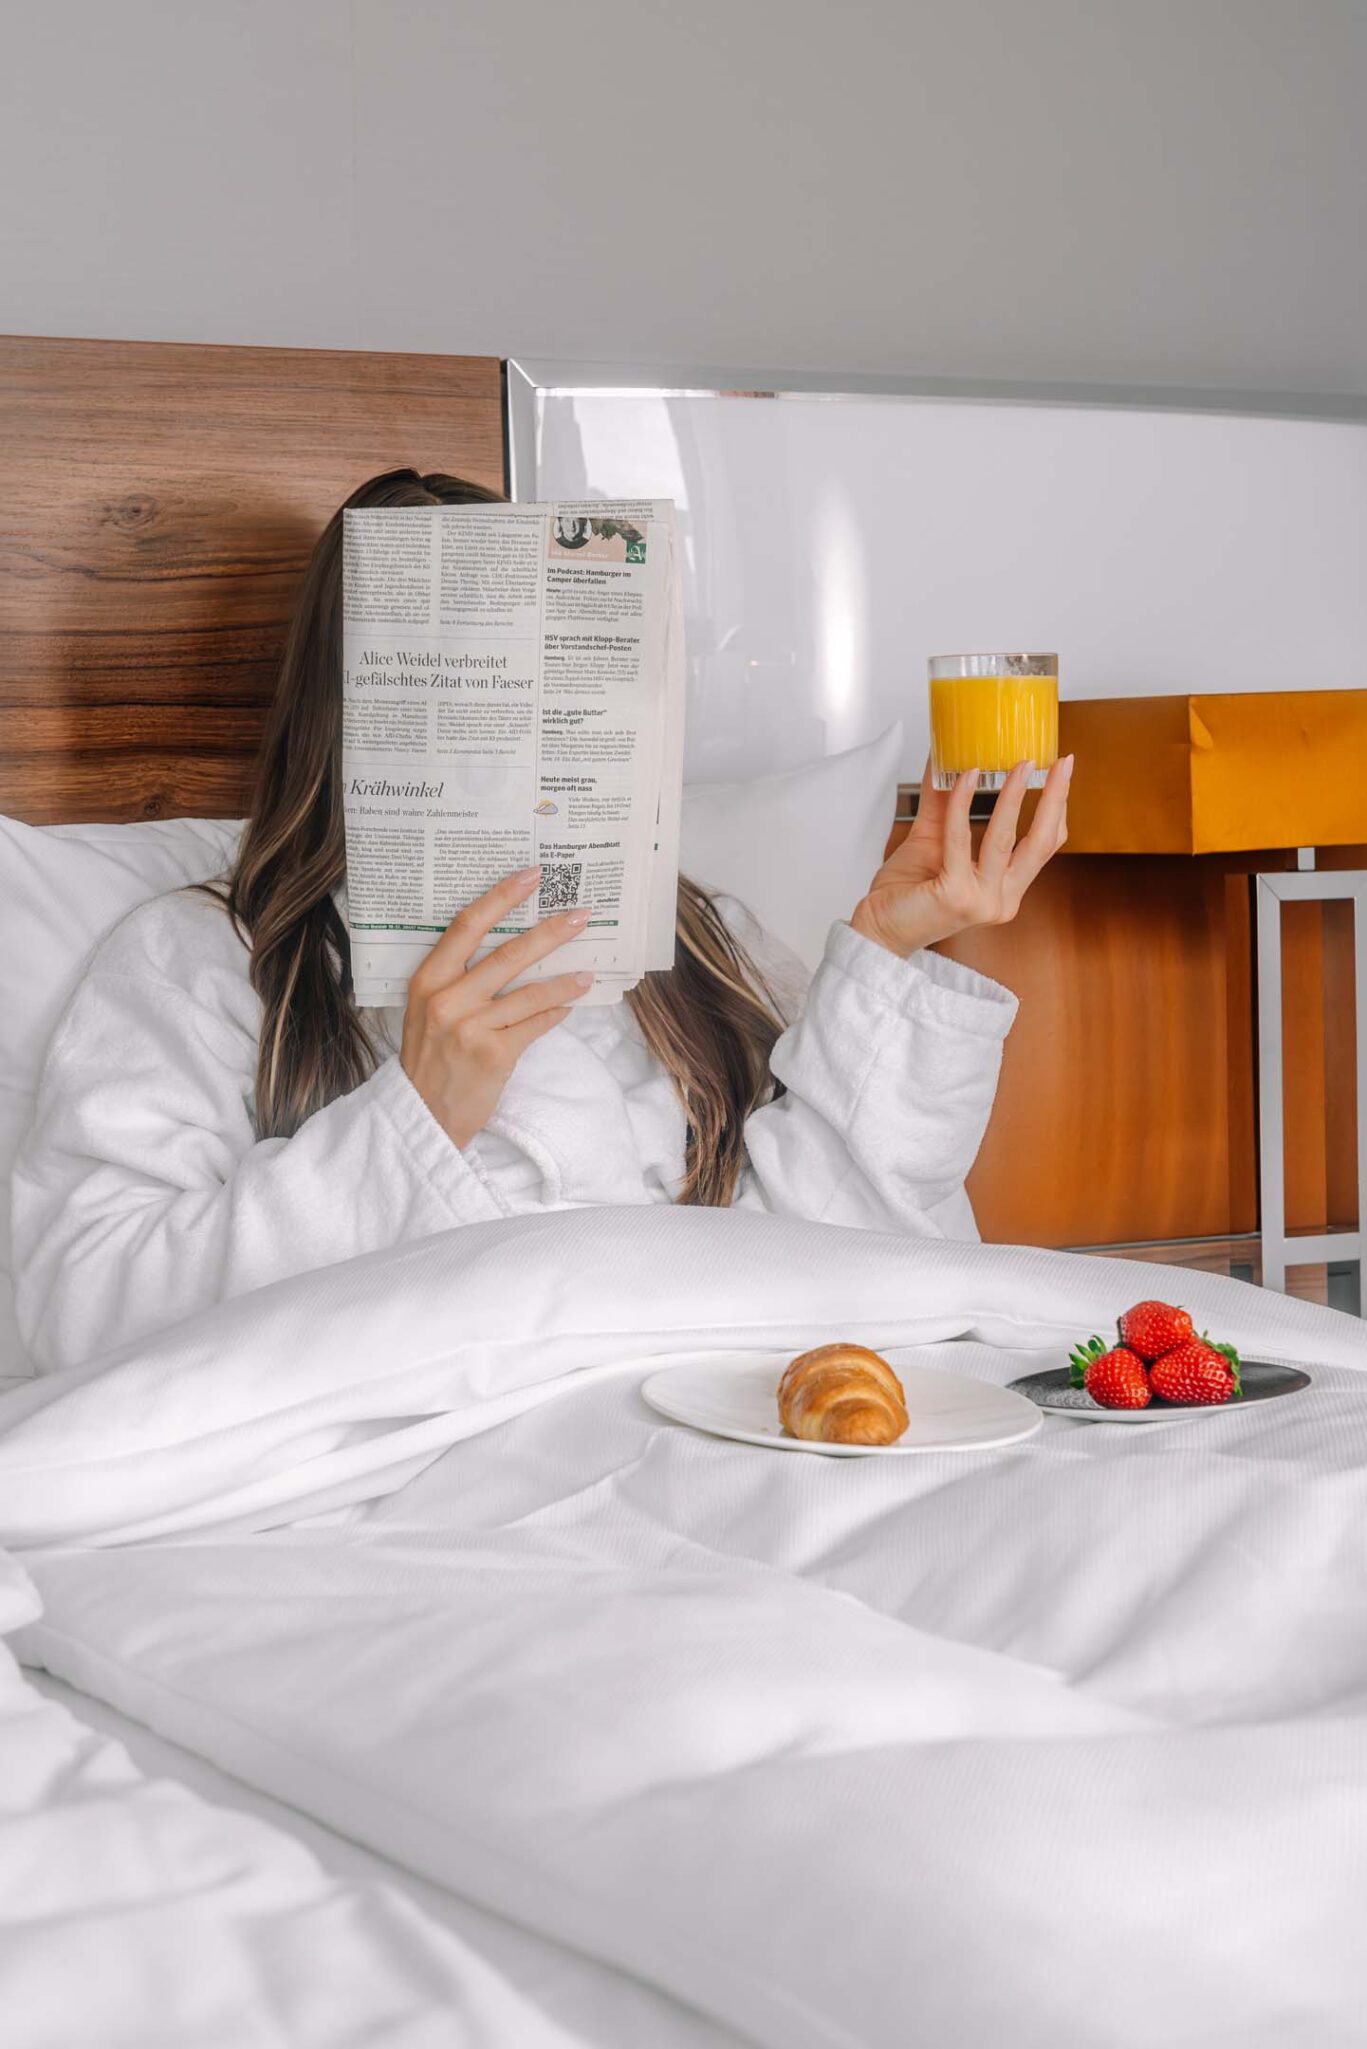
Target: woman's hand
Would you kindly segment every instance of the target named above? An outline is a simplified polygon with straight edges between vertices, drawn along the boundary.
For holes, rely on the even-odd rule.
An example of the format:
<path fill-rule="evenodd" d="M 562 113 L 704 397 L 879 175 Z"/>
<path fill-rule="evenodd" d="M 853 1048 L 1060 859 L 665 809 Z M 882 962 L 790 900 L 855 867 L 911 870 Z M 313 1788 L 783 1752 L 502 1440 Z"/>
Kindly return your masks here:
<path fill-rule="evenodd" d="M 998 797 L 974 862 L 970 829 L 970 805 L 979 780 L 976 770 L 959 775 L 952 792 L 935 791 L 927 763 L 917 816 L 908 834 L 884 863 L 852 917 L 853 928 L 901 957 L 972 927 L 1011 922 L 1029 885 L 1066 840 L 1066 807 L 1073 757 L 1067 756 L 1051 769 L 1030 827 L 1017 845 L 1016 831 L 1031 764 L 1014 767 Z"/>
<path fill-rule="evenodd" d="M 582 907 L 543 921 L 497 947 L 476 967 L 468 964 L 489 931 L 535 888 L 541 871 L 536 868 L 508 877 L 457 914 L 410 981 L 400 1051 L 401 1066 L 435 1118 L 459 1148 L 465 1146 L 488 1121 L 522 1051 L 569 1015 L 569 1006 L 593 984 L 592 973 L 568 973 L 501 994 L 513 979 L 583 930 L 590 914 Z"/>

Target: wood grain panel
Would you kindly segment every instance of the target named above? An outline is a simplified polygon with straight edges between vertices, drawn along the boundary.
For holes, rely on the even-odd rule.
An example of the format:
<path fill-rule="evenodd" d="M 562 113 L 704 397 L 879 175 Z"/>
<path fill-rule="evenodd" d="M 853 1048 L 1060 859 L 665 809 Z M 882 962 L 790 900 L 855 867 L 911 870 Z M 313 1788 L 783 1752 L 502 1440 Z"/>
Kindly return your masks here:
<path fill-rule="evenodd" d="M 1075 856 L 1069 851 L 1043 872 L 1012 925 L 964 935 L 938 949 L 996 979 L 1020 996 L 1020 1011 L 1007 1043 L 993 1117 L 968 1185 L 981 1233 L 989 1241 L 1081 1246 L 1198 1238 L 1251 1228 L 1256 1206 L 1248 884 L 1243 862 L 1231 857 Z M 887 844 L 894 846 L 908 828 L 900 819 Z"/>
<path fill-rule="evenodd" d="M 1358 1223 L 1357 1176 L 1357 1094 L 1355 957 L 1353 904 L 1345 901 L 1326 901 L 1323 906 L 1323 1013 L 1326 1115 L 1326 1215 L 1330 1227 L 1355 1228 Z"/>
<path fill-rule="evenodd" d="M 500 365 L 494 359 L 15 338 L 0 346 L 0 809 L 31 822 L 241 813 L 295 587 L 318 531 L 339 502 L 369 475 L 393 467 L 443 468 L 501 488 L 504 468 Z"/>
<path fill-rule="evenodd" d="M 1022 1003 L 1006 1048 L 996 1108 L 969 1185 L 982 1234 L 999 1241 L 1078 1245 L 1209 1235 L 1230 1229 L 1226 916 L 1223 874 L 1179 857 L 1060 859 L 1039 879 L 1013 925 L 961 936 L 942 950 L 1013 988 Z"/>
<path fill-rule="evenodd" d="M 1229 1184 L 1229 1233 L 1234 1236 L 1256 1232 L 1259 1218 L 1256 1053 L 1254 1019 L 1256 1014 L 1255 977 L 1254 911 L 1251 879 L 1247 872 L 1228 872 L 1224 876 L 1225 933 L 1228 1178 Z"/>
<path fill-rule="evenodd" d="M 989 1239 L 1052 1245 L 1117 1245 L 1254 1233 L 1258 1219 L 1256 1063 L 1252 874 L 1295 867 L 1295 853 L 1285 849 L 1201 856 L 1077 855 L 1071 844 L 1038 881 L 1014 926 L 975 933 L 942 948 L 1017 991 L 1022 1007 L 1007 1044 L 996 1107 L 969 1185 L 981 1231 Z M 1293 1230 L 1356 1222 L 1356 1160 L 1352 927 L 1348 906 L 1289 906 L 1310 916 L 1286 923 L 1288 1220 Z M 1367 868 L 1367 847 L 1320 849 L 1321 866 Z M 889 849 L 905 834 L 916 793 L 902 789 Z"/>
<path fill-rule="evenodd" d="M 1287 1138 L 1284 1161 L 1286 1217 L 1288 1229 L 1321 1232 L 1327 1227 L 1327 1130 L 1326 1115 L 1324 906 L 1317 901 L 1288 901 L 1281 908 L 1284 1115 Z"/>
<path fill-rule="evenodd" d="M 1325 1046 L 1328 1135 L 1326 1153 L 1327 1205 L 1331 1226 L 1352 1227 L 1358 1224 L 1356 1119 L 1357 1110 L 1355 953 L 1352 908 L 1344 902 L 1324 904 Z M 1317 866 L 1333 870 L 1367 870 L 1367 845 L 1318 848 Z"/>
<path fill-rule="evenodd" d="M 265 704 L 209 705 L 184 702 L 165 705 L 129 703 L 42 709 L 0 707 L 0 777 L 24 792 L 25 811 L 4 804 L 0 807 L 38 824 L 78 819 L 132 822 L 154 816 L 241 816 L 266 716 Z M 168 791 L 174 803 L 162 803 Z"/>

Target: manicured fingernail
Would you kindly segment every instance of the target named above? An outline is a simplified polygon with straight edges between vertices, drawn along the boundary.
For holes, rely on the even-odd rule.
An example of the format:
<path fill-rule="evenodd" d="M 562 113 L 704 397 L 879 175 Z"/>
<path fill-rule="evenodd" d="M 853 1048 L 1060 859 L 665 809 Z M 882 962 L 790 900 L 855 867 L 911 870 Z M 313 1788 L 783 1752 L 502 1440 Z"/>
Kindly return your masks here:
<path fill-rule="evenodd" d="M 1036 762 L 1032 759 L 1027 759 L 1022 765 L 1023 772 L 1027 777 L 1033 775 L 1036 769 Z"/>
<path fill-rule="evenodd" d="M 529 887 L 541 876 L 541 869 L 538 865 L 518 872 L 513 879 L 517 884 Z"/>
<path fill-rule="evenodd" d="M 581 906 L 573 909 L 564 914 L 566 923 L 573 926 L 581 926 L 587 923 L 590 915 L 590 908 Z"/>
<path fill-rule="evenodd" d="M 1071 753 L 1062 759 L 1062 773 L 1065 780 L 1072 777 L 1075 756 Z"/>
<path fill-rule="evenodd" d="M 595 978 L 593 973 L 581 971 L 575 974 L 574 979 L 576 986 L 583 990 L 587 990 L 593 983 Z"/>

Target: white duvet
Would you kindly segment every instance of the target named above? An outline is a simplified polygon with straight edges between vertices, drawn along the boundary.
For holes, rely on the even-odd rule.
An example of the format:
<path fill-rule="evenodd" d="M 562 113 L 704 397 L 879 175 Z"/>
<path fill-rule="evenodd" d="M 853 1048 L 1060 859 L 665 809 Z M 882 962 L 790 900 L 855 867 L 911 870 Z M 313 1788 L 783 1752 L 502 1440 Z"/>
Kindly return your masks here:
<path fill-rule="evenodd" d="M 454 1938 L 386 1887 L 329 1878 L 310 1854 L 280 1831 L 138 1772 L 123 1749 L 38 1694 L 0 1641 L 0 2041 L 9 2049 L 308 2049 L 477 2049 L 524 2043 L 528 2049 L 571 2049 L 571 2039 Z M 0 1636 L 38 1611 L 37 1594 L 10 1561 L 0 1557 Z"/>
<path fill-rule="evenodd" d="M 0 1402 L 0 1537 L 23 1548 L 47 1611 L 20 1638 L 26 1656 L 420 1873 L 665 1988 L 773 2049 L 823 2045 L 1229 2045 L 1331 2049 L 1363 2042 L 1367 1961 L 1358 1931 L 1367 1870 L 1367 1355 L 1359 1322 L 1206 1276 L 1180 1276 L 1192 1313 L 1249 1353 L 1307 1363 L 1315 1384 L 1296 1399 L 1156 1430 L 1057 1423 L 1010 1451 L 840 1462 L 724 1444 L 658 1421 L 639 1400 L 640 1360 L 708 1344 L 788 1347 L 842 1334 L 1000 1381 L 1107 1321 L 1156 1275 L 1120 1262 L 888 1237 L 738 1214 L 636 1209 L 562 1214 L 467 1229 L 261 1291 L 93 1370 L 33 1384 Z"/>

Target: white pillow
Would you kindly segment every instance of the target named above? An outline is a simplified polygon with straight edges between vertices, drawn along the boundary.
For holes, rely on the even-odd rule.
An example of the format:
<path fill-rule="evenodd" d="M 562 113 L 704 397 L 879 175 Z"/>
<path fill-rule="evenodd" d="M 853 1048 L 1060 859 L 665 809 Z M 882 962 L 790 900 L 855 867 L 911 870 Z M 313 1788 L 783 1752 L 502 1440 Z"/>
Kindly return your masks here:
<path fill-rule="evenodd" d="M 224 873 L 241 827 L 234 821 L 171 820 L 129 825 L 90 824 L 36 829 L 0 815 L 0 1376 L 27 1372 L 13 1318 L 10 1223 L 10 1179 L 15 1151 L 28 1125 L 46 1046 L 92 950 L 128 912 L 150 897 Z"/>
<path fill-rule="evenodd" d="M 903 732 L 899 723 L 868 744 L 796 770 L 745 782 L 690 786 L 684 790 L 680 868 L 695 881 L 739 898 L 767 930 L 815 969 L 832 921 L 849 916 L 880 864 L 894 817 Z"/>

